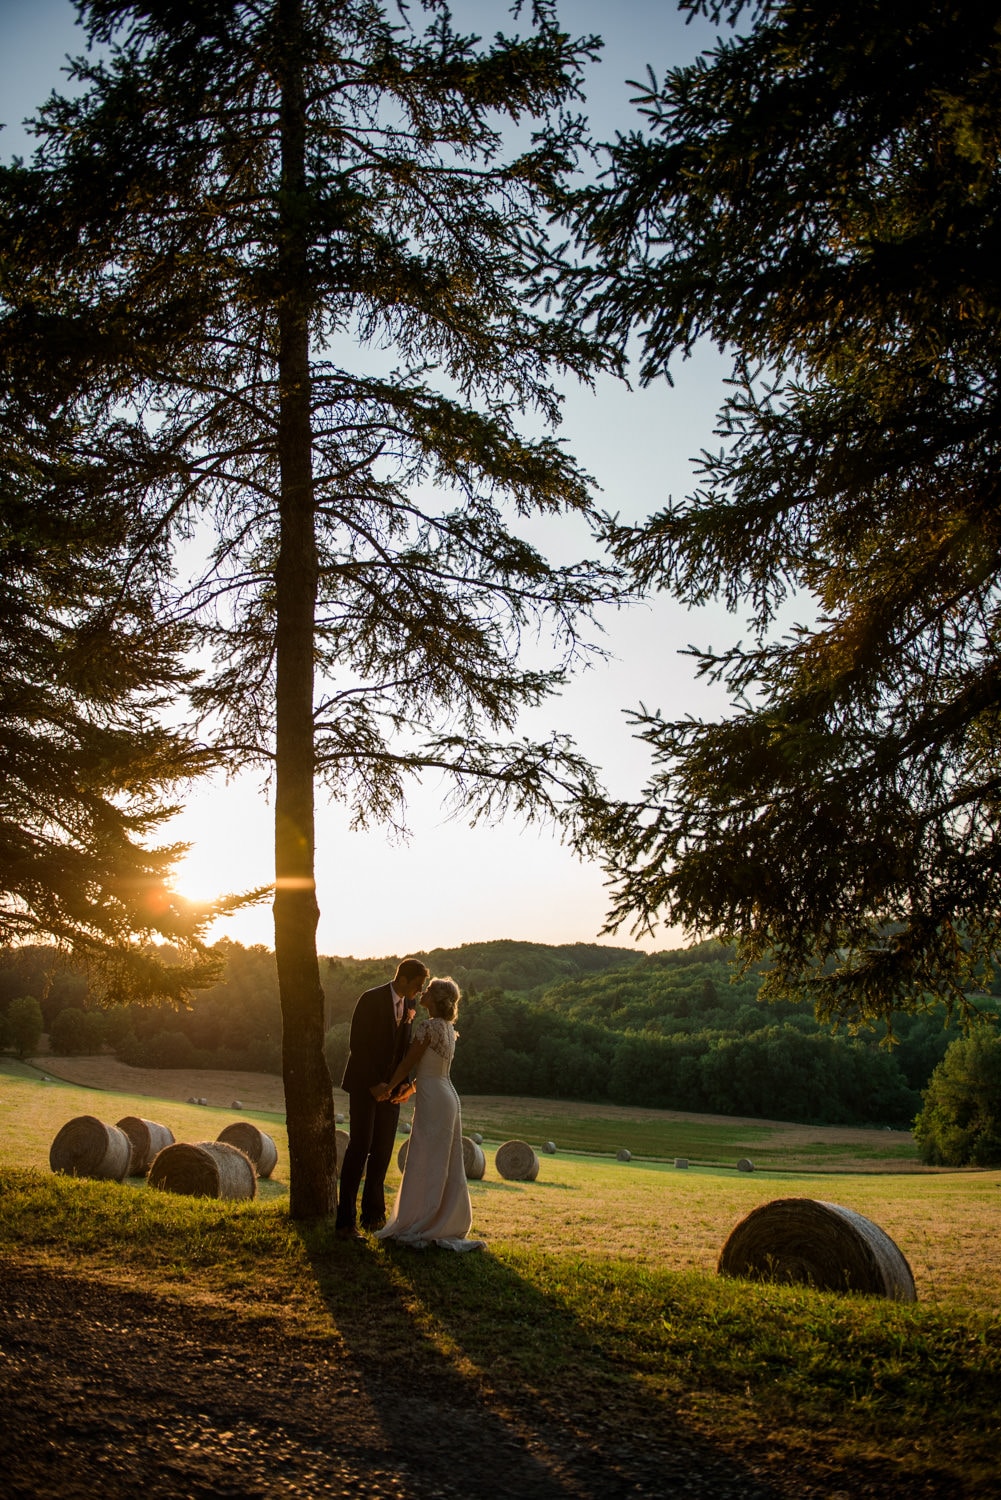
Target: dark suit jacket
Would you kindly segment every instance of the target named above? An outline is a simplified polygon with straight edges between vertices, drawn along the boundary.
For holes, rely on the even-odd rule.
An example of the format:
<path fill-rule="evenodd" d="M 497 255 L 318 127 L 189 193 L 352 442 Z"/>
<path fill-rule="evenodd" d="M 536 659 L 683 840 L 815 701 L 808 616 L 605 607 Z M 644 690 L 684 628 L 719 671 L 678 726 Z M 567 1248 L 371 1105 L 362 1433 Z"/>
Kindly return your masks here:
<path fill-rule="evenodd" d="M 405 1021 L 397 1028 L 391 986 L 387 983 L 364 992 L 356 1002 L 350 1026 L 349 1055 L 341 1085 L 344 1090 L 367 1089 L 389 1079 L 409 1045 L 411 1038 L 411 1025 Z"/>

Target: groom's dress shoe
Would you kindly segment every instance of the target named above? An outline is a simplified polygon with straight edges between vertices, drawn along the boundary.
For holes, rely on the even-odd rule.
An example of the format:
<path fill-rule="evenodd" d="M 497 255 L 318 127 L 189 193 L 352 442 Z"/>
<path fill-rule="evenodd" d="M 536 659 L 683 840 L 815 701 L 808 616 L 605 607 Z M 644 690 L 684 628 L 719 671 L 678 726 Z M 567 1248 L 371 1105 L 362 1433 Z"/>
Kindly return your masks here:
<path fill-rule="evenodd" d="M 385 1227 L 386 1221 L 385 1216 L 379 1219 L 370 1221 L 363 1221 L 362 1228 L 370 1233 L 375 1233 Z"/>
<path fill-rule="evenodd" d="M 343 1226 L 335 1229 L 335 1238 L 342 1240 L 359 1240 L 364 1238 L 360 1230 L 354 1226 Z"/>

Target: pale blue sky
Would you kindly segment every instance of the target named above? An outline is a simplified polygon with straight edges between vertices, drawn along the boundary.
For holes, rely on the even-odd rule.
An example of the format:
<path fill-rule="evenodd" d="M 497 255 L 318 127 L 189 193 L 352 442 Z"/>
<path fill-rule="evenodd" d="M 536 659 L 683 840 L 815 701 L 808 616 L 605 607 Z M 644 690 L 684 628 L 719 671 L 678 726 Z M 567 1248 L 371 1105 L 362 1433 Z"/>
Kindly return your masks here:
<path fill-rule="evenodd" d="M 503 937 L 554 943 L 597 940 L 608 902 L 599 868 L 576 860 L 549 831 L 526 830 L 514 822 L 477 830 L 444 819 L 441 788 L 428 781 L 409 801 L 412 843 L 394 846 L 378 833 L 352 834 L 340 808 L 318 809 L 317 862 L 321 952 L 373 956 Z M 592 670 L 534 720 L 568 732 L 603 769 L 607 785 L 618 794 L 636 794 L 647 770 L 647 756 L 632 738 L 622 710 L 641 701 L 672 716 L 713 714 L 721 704 L 718 694 L 695 681 L 688 660 L 677 652 L 690 642 L 718 647 L 741 634 L 740 622 L 714 609 L 691 615 L 672 601 L 661 598 L 607 620 L 605 643 L 614 660 Z M 603 505 L 635 520 L 691 489 L 690 457 L 711 439 L 724 369 L 721 359 L 708 349 L 677 370 L 676 386 L 634 392 L 607 380 L 596 393 L 568 390 L 561 437 L 601 486 Z M 686 27 L 669 0 L 562 0 L 560 15 L 572 33 L 597 32 L 605 37 L 604 61 L 590 72 L 587 109 L 599 138 L 637 124 L 625 81 L 687 60 L 714 39 L 709 26 Z M 193 844 L 177 885 L 195 897 L 266 882 L 271 878 L 271 807 L 254 779 L 243 777 L 196 793 L 169 833 Z M 0 120 L 12 127 L 0 136 L 3 155 L 31 150 L 17 123 L 61 83 L 59 68 L 67 52 L 83 50 L 71 3 L 62 0 L 0 0 Z M 467 0 L 455 13 L 484 33 L 511 28 L 505 5 L 489 0 Z M 272 943 L 270 910 L 266 906 L 231 919 L 220 929 L 242 941 Z M 681 935 L 663 930 L 644 947 L 673 946 Z M 552 547 L 565 550 L 566 527 L 552 533 Z M 630 942 L 622 931 L 608 942 Z"/>

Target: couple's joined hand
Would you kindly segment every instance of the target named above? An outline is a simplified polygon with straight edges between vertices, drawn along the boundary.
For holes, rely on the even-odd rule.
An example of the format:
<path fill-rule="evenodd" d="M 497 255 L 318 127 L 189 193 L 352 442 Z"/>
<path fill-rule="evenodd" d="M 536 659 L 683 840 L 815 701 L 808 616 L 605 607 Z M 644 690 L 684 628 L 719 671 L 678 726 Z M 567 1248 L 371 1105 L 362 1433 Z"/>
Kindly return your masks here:
<path fill-rule="evenodd" d="M 392 1089 L 388 1084 L 382 1083 L 371 1086 L 370 1092 L 377 1102 L 403 1102 L 415 1093 L 415 1086 L 408 1080 Z"/>

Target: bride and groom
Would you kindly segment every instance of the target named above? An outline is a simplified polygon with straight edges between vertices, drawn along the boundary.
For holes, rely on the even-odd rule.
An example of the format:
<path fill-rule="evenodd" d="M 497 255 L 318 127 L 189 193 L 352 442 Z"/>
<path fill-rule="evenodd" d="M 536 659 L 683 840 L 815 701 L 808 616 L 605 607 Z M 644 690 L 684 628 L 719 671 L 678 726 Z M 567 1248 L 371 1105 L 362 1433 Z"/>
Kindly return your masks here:
<path fill-rule="evenodd" d="M 456 1036 L 454 1024 L 461 992 L 452 978 L 432 978 L 421 960 L 405 959 L 391 982 L 367 991 L 357 1001 L 351 1023 L 349 1056 L 341 1085 L 349 1093 L 350 1135 L 340 1174 L 336 1231 L 340 1238 L 361 1238 L 356 1222 L 358 1190 L 364 1177 L 361 1199 L 361 1225 L 381 1239 L 422 1248 L 431 1245 L 458 1250 L 484 1249 L 484 1241 L 467 1238 L 473 1217 L 464 1168 L 460 1104 L 449 1077 Z M 403 1180 L 387 1223 L 384 1184 L 395 1141 L 401 1101 L 416 1092 L 415 1110 Z M 415 1022 L 418 1001 L 428 1013 L 424 1019 Z"/>

